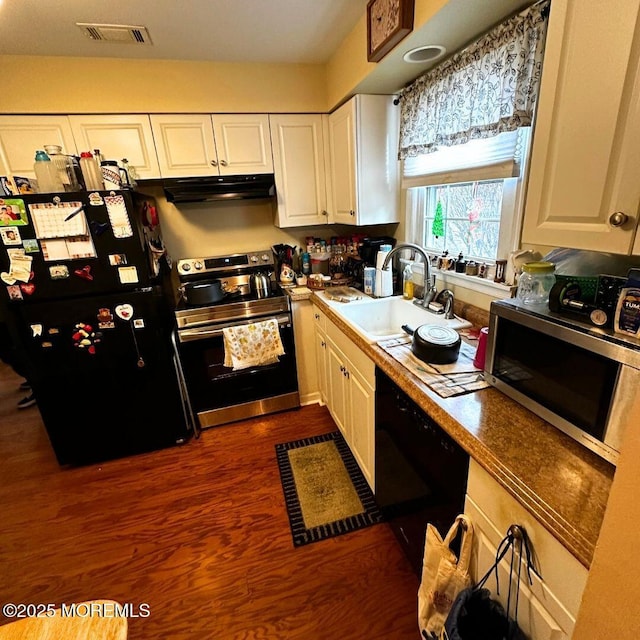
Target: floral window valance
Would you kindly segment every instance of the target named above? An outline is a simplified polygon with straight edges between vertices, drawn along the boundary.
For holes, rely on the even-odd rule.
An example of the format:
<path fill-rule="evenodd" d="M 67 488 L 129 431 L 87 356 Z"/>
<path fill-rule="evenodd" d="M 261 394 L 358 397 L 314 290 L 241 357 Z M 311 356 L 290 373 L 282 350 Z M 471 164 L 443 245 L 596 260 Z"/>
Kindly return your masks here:
<path fill-rule="evenodd" d="M 399 159 L 433 152 L 440 146 L 450 146 L 467 142 L 472 139 L 489 137 L 524 126 L 531 125 L 539 89 L 550 0 L 543 0 L 497 26 L 477 41 L 416 80 L 402 92 Z"/>

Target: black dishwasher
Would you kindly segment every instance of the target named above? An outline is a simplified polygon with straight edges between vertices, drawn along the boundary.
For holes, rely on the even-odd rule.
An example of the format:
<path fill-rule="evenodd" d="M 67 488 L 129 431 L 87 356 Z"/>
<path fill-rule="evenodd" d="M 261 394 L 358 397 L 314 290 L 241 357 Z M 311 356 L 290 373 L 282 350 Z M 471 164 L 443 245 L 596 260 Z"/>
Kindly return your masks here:
<path fill-rule="evenodd" d="M 437 527 L 441 535 L 445 535 L 457 515 L 463 512 L 469 464 L 469 455 L 429 416 L 380 370 L 376 369 L 375 440 L 375 497 L 379 507 L 392 528 L 418 576 L 421 572 L 426 527 L 429 522 Z"/>

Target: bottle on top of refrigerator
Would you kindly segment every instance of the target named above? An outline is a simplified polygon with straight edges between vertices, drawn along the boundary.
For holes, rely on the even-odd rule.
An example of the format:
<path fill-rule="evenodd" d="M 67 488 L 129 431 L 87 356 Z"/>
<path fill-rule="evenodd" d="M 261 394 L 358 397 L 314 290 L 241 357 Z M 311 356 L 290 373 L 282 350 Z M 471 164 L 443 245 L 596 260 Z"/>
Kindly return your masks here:
<path fill-rule="evenodd" d="M 61 145 L 45 145 L 44 150 L 49 156 L 51 161 L 56 168 L 64 191 L 77 191 L 81 188 L 75 173 L 74 159 L 70 156 L 63 154 Z"/>
<path fill-rule="evenodd" d="M 35 156 L 34 169 L 38 185 L 38 193 L 51 193 L 64 191 L 64 187 L 60 179 L 57 168 L 51 161 L 47 153 L 43 150 L 37 150 Z"/>
<path fill-rule="evenodd" d="M 89 191 L 96 191 L 103 190 L 104 186 L 101 173 L 91 152 L 81 152 L 80 164 L 85 183 L 86 189 Z"/>

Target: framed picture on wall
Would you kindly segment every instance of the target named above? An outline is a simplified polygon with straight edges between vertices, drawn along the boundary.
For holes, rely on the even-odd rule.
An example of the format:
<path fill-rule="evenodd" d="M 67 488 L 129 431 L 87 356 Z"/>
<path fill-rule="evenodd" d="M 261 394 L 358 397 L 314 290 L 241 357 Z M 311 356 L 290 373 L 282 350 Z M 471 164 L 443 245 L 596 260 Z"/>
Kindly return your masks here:
<path fill-rule="evenodd" d="M 412 31 L 414 16 L 414 0 L 370 0 L 367 6 L 367 30 L 368 62 L 378 62 L 393 48 Z"/>

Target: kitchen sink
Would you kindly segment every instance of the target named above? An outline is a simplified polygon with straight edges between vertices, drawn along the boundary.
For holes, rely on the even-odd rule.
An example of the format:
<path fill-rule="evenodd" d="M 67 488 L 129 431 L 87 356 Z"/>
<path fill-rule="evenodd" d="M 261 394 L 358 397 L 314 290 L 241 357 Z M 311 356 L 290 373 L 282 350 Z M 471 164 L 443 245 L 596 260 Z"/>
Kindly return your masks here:
<path fill-rule="evenodd" d="M 437 314 L 426 310 L 399 296 L 375 299 L 366 297 L 346 303 L 338 302 L 323 296 L 326 302 L 365 340 L 369 343 L 375 343 L 382 340 L 407 335 L 402 329 L 402 325 L 408 325 L 414 329 L 423 324 L 430 324 L 448 327 L 454 329 L 460 329 L 472 326 L 470 322 L 456 316 L 452 319 L 445 319 L 444 314 Z"/>

